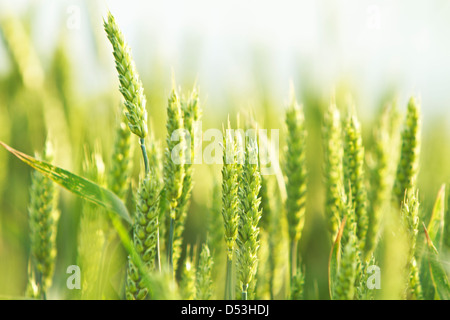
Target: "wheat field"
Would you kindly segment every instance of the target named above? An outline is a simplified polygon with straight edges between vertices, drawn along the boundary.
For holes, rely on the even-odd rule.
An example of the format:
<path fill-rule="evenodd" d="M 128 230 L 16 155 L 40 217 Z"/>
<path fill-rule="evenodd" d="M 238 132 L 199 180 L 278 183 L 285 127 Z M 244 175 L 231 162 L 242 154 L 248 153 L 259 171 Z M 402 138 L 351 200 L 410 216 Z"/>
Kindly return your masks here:
<path fill-rule="evenodd" d="M 0 13 L 1 45 L 9 69 L 0 76 L 0 272 L 0 299 L 258 300 L 371 300 L 375 299 L 450 300 L 450 143 L 450 134 L 441 115 L 424 118 L 420 92 L 408 92 L 408 99 L 399 98 L 397 93 L 387 92 L 376 101 L 376 110 L 369 114 L 345 84 L 326 89 L 292 81 L 286 84 L 287 97 L 279 102 L 270 95 L 270 88 L 247 92 L 256 103 L 247 107 L 239 94 L 229 93 L 226 109 L 211 105 L 197 78 L 177 75 L 177 71 L 157 65 L 145 69 L 133 59 L 140 55 L 121 27 L 119 12 L 92 10 L 90 27 L 99 77 L 107 78 L 107 85 L 98 85 L 90 94 L 82 95 L 82 83 L 63 31 L 49 57 L 43 60 L 30 27 L 30 17 Z"/>

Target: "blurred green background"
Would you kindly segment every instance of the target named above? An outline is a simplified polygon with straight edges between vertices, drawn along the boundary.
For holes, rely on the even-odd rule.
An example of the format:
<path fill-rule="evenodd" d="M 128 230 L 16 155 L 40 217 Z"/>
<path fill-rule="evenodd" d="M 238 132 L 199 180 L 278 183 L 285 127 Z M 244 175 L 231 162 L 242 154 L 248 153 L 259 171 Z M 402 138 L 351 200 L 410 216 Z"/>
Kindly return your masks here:
<path fill-rule="evenodd" d="M 102 20 L 108 9 L 114 14 L 129 43 L 145 88 L 151 129 L 163 147 L 165 136 L 165 110 L 173 73 L 183 91 L 188 92 L 196 83 L 200 89 L 200 99 L 203 110 L 203 130 L 222 127 L 229 114 L 234 125 L 238 114 L 253 113 L 260 126 L 267 129 L 280 129 L 280 151 L 284 146 L 284 113 L 291 81 L 304 108 L 308 132 L 307 160 L 310 173 L 305 230 L 301 242 L 302 257 L 306 267 L 306 298 L 328 299 L 327 264 L 330 247 L 323 216 L 322 152 L 321 127 L 323 113 L 334 93 L 339 106 L 345 108 L 349 94 L 355 102 L 362 125 L 366 155 L 370 157 L 375 123 L 382 107 L 395 101 L 403 114 L 408 96 L 419 95 L 424 119 L 419 185 L 422 213 L 425 217 L 429 214 L 440 185 L 450 180 L 449 108 L 450 92 L 447 87 L 450 83 L 450 39 L 446 31 L 450 26 L 450 11 L 447 1 L 431 1 L 420 4 L 407 2 L 373 1 L 230 1 L 226 3 L 215 1 L 10 1 L 2 0 L 0 6 L 0 140 L 27 154 L 42 150 L 47 134 L 56 146 L 55 164 L 81 175 L 85 149 L 99 145 L 108 168 L 121 99 L 110 46 L 103 31 Z M 26 287 L 29 250 L 28 204 L 31 169 L 1 149 L 0 154 L 0 297 L 23 296 Z M 77 236 L 82 200 L 61 189 L 59 204 L 61 215 L 57 238 L 58 252 L 54 284 L 49 297 L 63 298 L 69 296 L 65 285 L 67 265 L 76 264 Z M 220 165 L 195 165 L 193 197 L 186 227 L 184 246 L 198 244 L 206 238 L 208 216 L 211 212 L 214 182 L 220 183 Z M 136 146 L 134 160 L 133 191 L 138 183 L 140 159 Z M 133 200 L 130 194 L 128 206 L 133 211 Z"/>

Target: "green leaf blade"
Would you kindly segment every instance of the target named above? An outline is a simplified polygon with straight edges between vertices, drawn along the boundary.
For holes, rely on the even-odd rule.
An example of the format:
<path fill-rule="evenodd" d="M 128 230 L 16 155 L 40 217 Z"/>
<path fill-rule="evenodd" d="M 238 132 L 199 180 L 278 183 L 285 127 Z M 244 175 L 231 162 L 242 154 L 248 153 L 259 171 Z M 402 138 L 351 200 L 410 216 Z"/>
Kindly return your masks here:
<path fill-rule="evenodd" d="M 446 187 L 444 183 L 440 189 L 437 196 L 433 209 L 431 218 L 427 228 L 428 234 L 431 240 L 436 246 L 437 250 L 440 250 L 442 246 L 442 237 L 444 225 L 445 203 L 445 191 Z"/>
<path fill-rule="evenodd" d="M 36 159 L 26 154 L 19 151 L 0 141 L 0 143 L 6 150 L 31 167 L 37 170 L 50 179 L 61 186 L 80 197 L 103 207 L 109 211 L 116 213 L 122 218 L 131 224 L 132 221 L 125 205 L 112 191 L 102 187 L 95 183 L 61 168 L 54 166 L 50 164 Z"/>
<path fill-rule="evenodd" d="M 450 284 L 445 270 L 440 260 L 439 254 L 437 251 L 427 230 L 424 225 L 424 230 L 427 241 L 427 249 L 425 252 L 426 256 L 426 260 L 428 263 L 430 275 L 432 282 L 434 286 L 439 299 L 444 300 L 450 300 Z"/>

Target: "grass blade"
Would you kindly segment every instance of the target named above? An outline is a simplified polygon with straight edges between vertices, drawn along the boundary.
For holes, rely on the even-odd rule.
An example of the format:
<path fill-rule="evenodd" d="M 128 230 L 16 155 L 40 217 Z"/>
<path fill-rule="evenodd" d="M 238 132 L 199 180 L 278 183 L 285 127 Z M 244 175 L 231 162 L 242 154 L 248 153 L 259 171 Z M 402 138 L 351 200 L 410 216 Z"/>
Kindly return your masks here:
<path fill-rule="evenodd" d="M 436 245 L 437 250 L 440 250 L 442 246 L 442 237 L 444 225 L 445 203 L 445 189 L 446 187 L 444 183 L 439 191 L 433 208 L 432 215 L 428 224 L 427 231 L 431 241 Z"/>
<path fill-rule="evenodd" d="M 424 224 L 424 229 L 427 240 L 427 245 L 426 258 L 428 262 L 431 278 L 437 294 L 441 300 L 450 300 L 450 286 L 448 278 L 446 273 L 439 258 L 439 255 L 432 241 L 428 232 Z"/>

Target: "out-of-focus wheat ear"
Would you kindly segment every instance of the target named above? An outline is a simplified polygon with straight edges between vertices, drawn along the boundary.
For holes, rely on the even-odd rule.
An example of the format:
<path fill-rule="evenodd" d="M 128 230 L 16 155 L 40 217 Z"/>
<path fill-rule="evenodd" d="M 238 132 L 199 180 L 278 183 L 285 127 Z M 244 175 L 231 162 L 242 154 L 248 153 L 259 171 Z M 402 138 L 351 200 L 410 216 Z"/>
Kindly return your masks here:
<path fill-rule="evenodd" d="M 353 232 L 350 232 L 348 240 L 343 249 L 342 255 L 338 271 L 337 278 L 337 282 L 334 288 L 334 296 L 336 300 L 351 300 L 354 298 L 355 290 L 355 284 L 357 263 L 356 259 L 357 249 L 357 241 L 356 237 Z"/>
<path fill-rule="evenodd" d="M 58 192 L 53 182 L 48 178 L 35 170 L 32 175 L 30 193 L 30 200 L 28 208 L 30 233 L 30 262 L 31 266 L 27 292 L 28 295 L 34 298 L 46 299 L 47 290 L 51 286 L 54 269 L 56 254 L 56 229 L 60 214 L 57 208 L 57 204 Z M 53 152 L 51 143 L 48 140 L 41 156 L 37 155 L 35 156 L 49 163 L 53 162 Z"/>
<path fill-rule="evenodd" d="M 245 161 L 239 186 L 239 221 L 236 256 L 237 256 L 237 266 L 239 285 L 242 295 L 242 299 L 247 300 L 248 294 L 248 290 L 252 281 L 255 281 L 255 277 L 257 270 L 258 261 L 259 235 L 259 228 L 258 224 L 261 217 L 260 198 L 258 197 L 261 185 L 260 173 L 258 163 L 258 147 L 255 139 L 250 138 L 246 144 Z"/>
<path fill-rule="evenodd" d="M 355 220 L 357 228 L 355 235 L 362 251 L 364 248 L 368 224 L 367 209 L 367 193 L 365 185 L 364 158 L 364 148 L 362 142 L 361 131 L 360 124 L 355 114 L 350 114 L 347 119 L 344 131 L 344 159 L 343 163 L 344 173 L 344 186 L 347 196 L 351 193 L 355 211 Z"/>
<path fill-rule="evenodd" d="M 208 300 L 212 298 L 213 288 L 212 275 L 213 259 L 210 253 L 209 248 L 207 244 L 203 244 L 198 265 L 196 277 L 196 300 Z"/>
<path fill-rule="evenodd" d="M 415 189 L 405 191 L 404 199 L 401 206 L 401 221 L 405 229 L 409 251 L 407 254 L 407 269 L 409 274 L 408 279 L 408 288 L 407 297 L 411 299 L 422 299 L 422 289 L 420 283 L 416 258 L 416 247 L 419 228 L 419 206 L 418 193 Z"/>
<path fill-rule="evenodd" d="M 325 115 L 323 129 L 324 157 L 325 198 L 325 214 L 329 230 L 331 235 L 331 239 L 335 239 L 341 219 L 342 204 L 341 197 L 343 193 L 341 189 L 343 186 L 343 150 L 342 131 L 341 120 L 339 111 L 334 103 L 331 103 Z"/>
<path fill-rule="evenodd" d="M 119 89 L 122 94 L 125 101 L 126 113 L 129 129 L 140 138 L 143 139 L 147 136 L 148 131 L 147 124 L 146 98 L 144 94 L 144 89 L 136 69 L 135 64 L 131 55 L 131 50 L 125 40 L 123 35 L 112 14 L 109 11 L 107 18 L 104 22 L 104 28 L 108 38 L 113 48 L 113 54 L 115 59 L 115 63 L 120 85 Z"/>
<path fill-rule="evenodd" d="M 238 230 L 239 221 L 238 176 L 241 165 L 237 163 L 237 144 L 240 136 L 233 136 L 229 120 L 228 123 L 227 130 L 224 130 L 223 144 L 224 148 L 223 153 L 222 182 L 221 190 L 222 198 L 222 206 L 221 210 L 223 221 L 227 263 L 225 289 L 225 299 L 229 300 L 233 299 L 234 295 L 233 276 L 233 259 Z"/>
<path fill-rule="evenodd" d="M 293 300 L 304 300 L 304 285 L 305 279 L 304 274 L 299 267 L 297 270 L 292 280 L 291 285 L 290 299 Z"/>
<path fill-rule="evenodd" d="M 197 89 L 195 87 L 188 98 L 182 98 L 180 102 L 183 118 L 183 124 L 186 131 L 186 150 L 185 152 L 186 160 L 184 164 L 184 173 L 182 192 L 176 208 L 176 213 L 177 219 L 175 223 L 173 250 L 173 261 L 174 271 L 176 272 L 178 266 L 178 262 L 181 255 L 181 248 L 183 240 L 182 236 L 184 229 L 192 191 L 193 187 L 193 164 L 196 150 L 194 149 L 195 145 L 194 140 L 194 127 L 200 119 L 201 113 L 198 97 Z"/>
<path fill-rule="evenodd" d="M 376 288 L 371 288 L 369 287 L 370 278 L 373 274 L 372 268 L 377 266 L 377 264 L 374 257 L 372 256 L 365 262 L 361 261 L 362 267 L 361 265 L 360 271 L 357 275 L 355 286 L 356 288 L 356 292 L 355 296 L 356 300 L 374 300 L 375 296 Z"/>
<path fill-rule="evenodd" d="M 167 132 L 164 168 L 164 193 L 167 200 L 169 212 L 169 235 L 167 247 L 168 253 L 168 264 L 172 273 L 174 270 L 173 250 L 175 231 L 175 225 L 178 218 L 176 213 L 180 213 L 177 209 L 180 203 L 180 198 L 182 197 L 185 172 L 184 163 L 185 165 L 185 155 L 186 145 L 183 118 L 183 113 L 181 107 L 180 100 L 174 87 L 169 97 L 167 112 L 167 122 L 166 124 Z"/>
<path fill-rule="evenodd" d="M 393 183 L 394 169 L 392 163 L 392 159 L 395 154 L 393 147 L 394 140 L 391 135 L 392 127 L 391 118 L 393 115 L 392 106 L 388 105 L 384 108 L 378 123 L 374 130 L 374 149 L 371 155 L 373 163 L 370 169 L 370 204 L 368 207 L 368 227 L 366 236 L 365 251 L 366 258 L 372 253 L 376 245 L 379 230 L 380 218 L 386 206 L 390 203 L 391 193 Z"/>
<path fill-rule="evenodd" d="M 125 115 L 122 114 L 119 124 L 116 130 L 113 152 L 111 158 L 110 171 L 108 174 L 108 188 L 123 200 L 125 200 L 129 185 L 131 175 L 132 165 L 131 157 L 132 151 L 131 134 L 128 128 L 127 128 Z"/>
<path fill-rule="evenodd" d="M 285 160 L 285 168 L 287 197 L 286 202 L 286 213 L 288 224 L 290 247 L 290 261 L 289 270 L 291 279 L 295 275 L 297 268 L 297 260 L 298 242 L 301 236 L 305 220 L 305 213 L 307 182 L 306 153 L 306 131 L 303 112 L 301 108 L 297 103 L 294 95 L 292 95 L 290 104 L 286 112 L 285 120 L 287 128 L 287 134 Z"/>
<path fill-rule="evenodd" d="M 419 166 L 420 143 L 421 127 L 420 107 L 414 97 L 411 97 L 408 103 L 407 112 L 401 137 L 401 150 L 399 162 L 398 164 L 394 188 L 394 194 L 396 203 L 400 205 L 404 197 L 405 190 L 411 190 L 415 187 Z"/>
<path fill-rule="evenodd" d="M 158 205 L 159 201 L 158 197 L 160 189 L 157 180 L 152 178 L 152 174 L 149 174 L 141 181 L 139 190 L 136 199 L 136 211 L 135 222 L 133 228 L 133 242 L 136 250 L 149 272 L 152 272 L 155 268 L 155 261 L 157 250 L 157 245 L 159 225 L 158 215 L 159 215 Z M 143 281 L 143 276 L 138 269 L 133 263 L 131 259 L 128 260 L 126 297 L 130 300 L 138 300 L 145 299 L 149 292 Z"/>
<path fill-rule="evenodd" d="M 183 268 L 181 272 L 180 290 L 181 296 L 183 300 L 194 300 L 196 292 L 196 270 L 195 265 L 191 259 L 191 250 L 189 245 L 186 251 L 187 252 L 186 257 Z"/>

